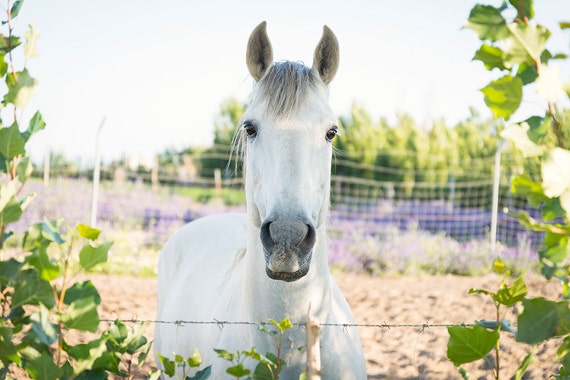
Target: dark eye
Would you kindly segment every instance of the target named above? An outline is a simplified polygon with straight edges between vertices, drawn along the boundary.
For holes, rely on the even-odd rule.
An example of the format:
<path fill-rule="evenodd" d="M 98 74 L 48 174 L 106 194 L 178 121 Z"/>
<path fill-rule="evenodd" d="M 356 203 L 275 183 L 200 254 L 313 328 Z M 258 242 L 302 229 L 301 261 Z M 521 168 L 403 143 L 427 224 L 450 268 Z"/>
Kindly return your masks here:
<path fill-rule="evenodd" d="M 336 127 L 332 127 L 334 128 L 329 129 L 327 133 L 326 134 L 326 140 L 330 142 L 331 142 L 338 133 L 338 129 Z"/>
<path fill-rule="evenodd" d="M 250 122 L 246 122 L 243 127 L 245 133 L 248 138 L 252 138 L 256 136 L 257 134 L 257 130 L 255 126 L 251 123 Z"/>

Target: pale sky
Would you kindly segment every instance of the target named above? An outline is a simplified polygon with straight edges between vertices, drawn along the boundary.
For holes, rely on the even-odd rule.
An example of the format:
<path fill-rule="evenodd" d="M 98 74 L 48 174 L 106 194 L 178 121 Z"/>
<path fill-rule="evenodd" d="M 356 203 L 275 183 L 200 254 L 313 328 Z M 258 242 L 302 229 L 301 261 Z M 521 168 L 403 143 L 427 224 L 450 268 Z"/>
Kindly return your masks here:
<path fill-rule="evenodd" d="M 373 0 L 327 1 L 294 0 L 277 2 L 265 0 L 252 1 L 132 0 L 49 0 L 24 3 L 17 27 L 19 34 L 32 21 L 40 34 L 38 44 L 39 56 L 29 62 L 28 69 L 40 83 L 25 114 L 28 118 L 39 108 L 47 123 L 46 129 L 34 138 L 29 147 L 35 161 L 41 160 L 45 151 L 50 149 L 87 164 L 93 161 L 96 131 L 102 119 L 107 117 L 101 136 L 103 161 L 123 156 L 150 157 L 169 148 L 180 149 L 190 146 L 206 146 L 212 142 L 214 119 L 222 102 L 231 96 L 245 101 L 253 83 L 245 65 L 245 50 L 250 31 L 265 19 L 276 60 L 288 59 L 312 64 L 313 51 L 326 23 L 335 33 L 340 42 L 341 60 L 337 76 L 331 84 L 331 105 L 338 115 L 348 115 L 352 102 L 359 102 L 376 120 L 382 115 L 394 121 L 396 113 L 410 113 L 418 123 L 429 125 L 433 118 L 444 118 L 449 125 L 468 117 L 470 105 L 490 116 L 479 90 L 499 74 L 487 72 L 480 61 L 470 61 L 480 44 L 474 32 L 462 27 L 475 1 L 468 0 L 396 1 Z M 570 31 L 560 32 L 557 21 L 570 21 L 570 0 L 535 0 L 537 21 L 554 31 L 547 47 L 553 52 L 570 52 Z M 542 108 L 531 101 L 523 106 L 531 112 L 537 112 Z M 562 67 L 562 78 L 570 81 L 570 64 Z"/>

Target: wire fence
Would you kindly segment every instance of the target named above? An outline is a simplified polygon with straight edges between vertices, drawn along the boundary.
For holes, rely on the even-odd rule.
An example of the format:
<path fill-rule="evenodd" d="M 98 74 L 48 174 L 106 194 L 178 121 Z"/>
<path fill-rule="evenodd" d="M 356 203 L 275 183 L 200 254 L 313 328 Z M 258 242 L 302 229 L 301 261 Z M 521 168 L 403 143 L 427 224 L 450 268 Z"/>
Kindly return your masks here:
<path fill-rule="evenodd" d="M 421 331 L 432 328 L 465 327 L 473 327 L 474 323 L 431 323 L 427 322 L 423 323 L 406 323 L 396 324 L 384 322 L 380 323 L 325 323 L 319 323 L 319 327 L 334 327 L 346 329 L 350 327 L 387 329 L 398 328 L 415 328 Z M 273 324 L 269 322 L 239 321 L 218 320 L 206 321 L 197 321 L 183 320 L 169 321 L 142 319 L 131 318 L 133 319 L 101 319 L 100 322 L 112 323 L 118 320 L 123 323 L 164 324 L 181 326 L 188 325 L 215 325 L 222 329 L 226 326 L 238 325 L 259 326 L 272 326 Z M 306 322 L 291 322 L 292 325 L 301 328 L 306 327 Z"/>
<path fill-rule="evenodd" d="M 521 225 L 513 215 L 524 210 L 534 217 L 540 216 L 540 208 L 530 206 L 527 200 L 510 192 L 511 180 L 521 167 L 517 158 L 507 153 L 498 152 L 498 166 L 494 167 L 496 157 L 492 156 L 472 159 L 452 165 L 444 161 L 439 156 L 421 155 L 415 152 L 380 152 L 377 164 L 369 165 L 355 162 L 348 157 L 335 158 L 331 178 L 331 225 L 347 222 L 356 222 L 367 225 L 364 234 L 378 233 L 395 226 L 401 230 L 416 228 L 434 233 L 443 233 L 447 236 L 460 241 L 492 238 L 506 245 L 516 245 L 523 235 L 536 250 L 541 247 L 542 235 Z M 158 158 L 151 172 L 134 171 L 124 167 L 109 168 L 105 176 L 117 180 L 139 180 L 167 186 L 184 186 L 198 188 L 217 188 L 224 203 L 235 204 L 236 200 L 227 194 L 222 194 L 221 190 L 242 191 L 244 183 L 239 167 L 230 163 L 229 148 L 219 147 L 219 153 L 196 153 L 183 156 L 176 165 L 168 164 L 159 165 Z M 174 217 L 161 209 L 152 210 L 154 218 L 167 220 Z M 421 162 L 441 162 L 433 169 L 421 169 Z M 531 177 L 536 175 L 538 168 L 524 168 Z M 497 169 L 501 172 L 494 175 Z"/>

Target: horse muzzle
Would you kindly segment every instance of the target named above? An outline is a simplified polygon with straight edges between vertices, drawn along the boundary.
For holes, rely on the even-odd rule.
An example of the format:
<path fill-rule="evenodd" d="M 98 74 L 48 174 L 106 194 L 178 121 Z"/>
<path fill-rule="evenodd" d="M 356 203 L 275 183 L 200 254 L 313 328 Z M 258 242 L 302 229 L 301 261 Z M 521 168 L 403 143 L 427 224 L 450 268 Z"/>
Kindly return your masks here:
<path fill-rule="evenodd" d="M 267 220 L 261 225 L 260 236 L 264 251 L 266 266 L 266 273 L 272 279 L 290 282 L 298 280 L 307 274 L 309 270 L 312 254 L 312 250 L 316 241 L 316 233 L 315 228 L 312 224 L 297 220 Z"/>

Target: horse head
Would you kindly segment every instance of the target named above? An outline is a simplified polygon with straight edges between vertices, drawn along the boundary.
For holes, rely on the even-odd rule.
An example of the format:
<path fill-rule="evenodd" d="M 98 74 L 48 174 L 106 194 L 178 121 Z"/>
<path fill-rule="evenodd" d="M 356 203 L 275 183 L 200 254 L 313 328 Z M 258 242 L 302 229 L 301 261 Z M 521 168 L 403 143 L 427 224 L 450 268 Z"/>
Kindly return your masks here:
<path fill-rule="evenodd" d="M 248 216 L 253 225 L 259 229 L 259 237 L 264 252 L 266 273 L 272 280 L 295 281 L 306 275 L 309 271 L 314 248 L 317 241 L 317 230 L 322 227 L 329 207 L 330 173 L 332 150 L 332 141 L 338 132 L 337 121 L 328 103 L 328 86 L 336 74 L 339 58 L 338 40 L 327 26 L 315 50 L 313 66 L 308 67 L 301 63 L 286 61 L 274 63 L 272 50 L 264 21 L 252 32 L 247 49 L 247 64 L 255 83 L 249 105 L 243 117 L 242 127 L 245 143 L 245 170 Z"/>

